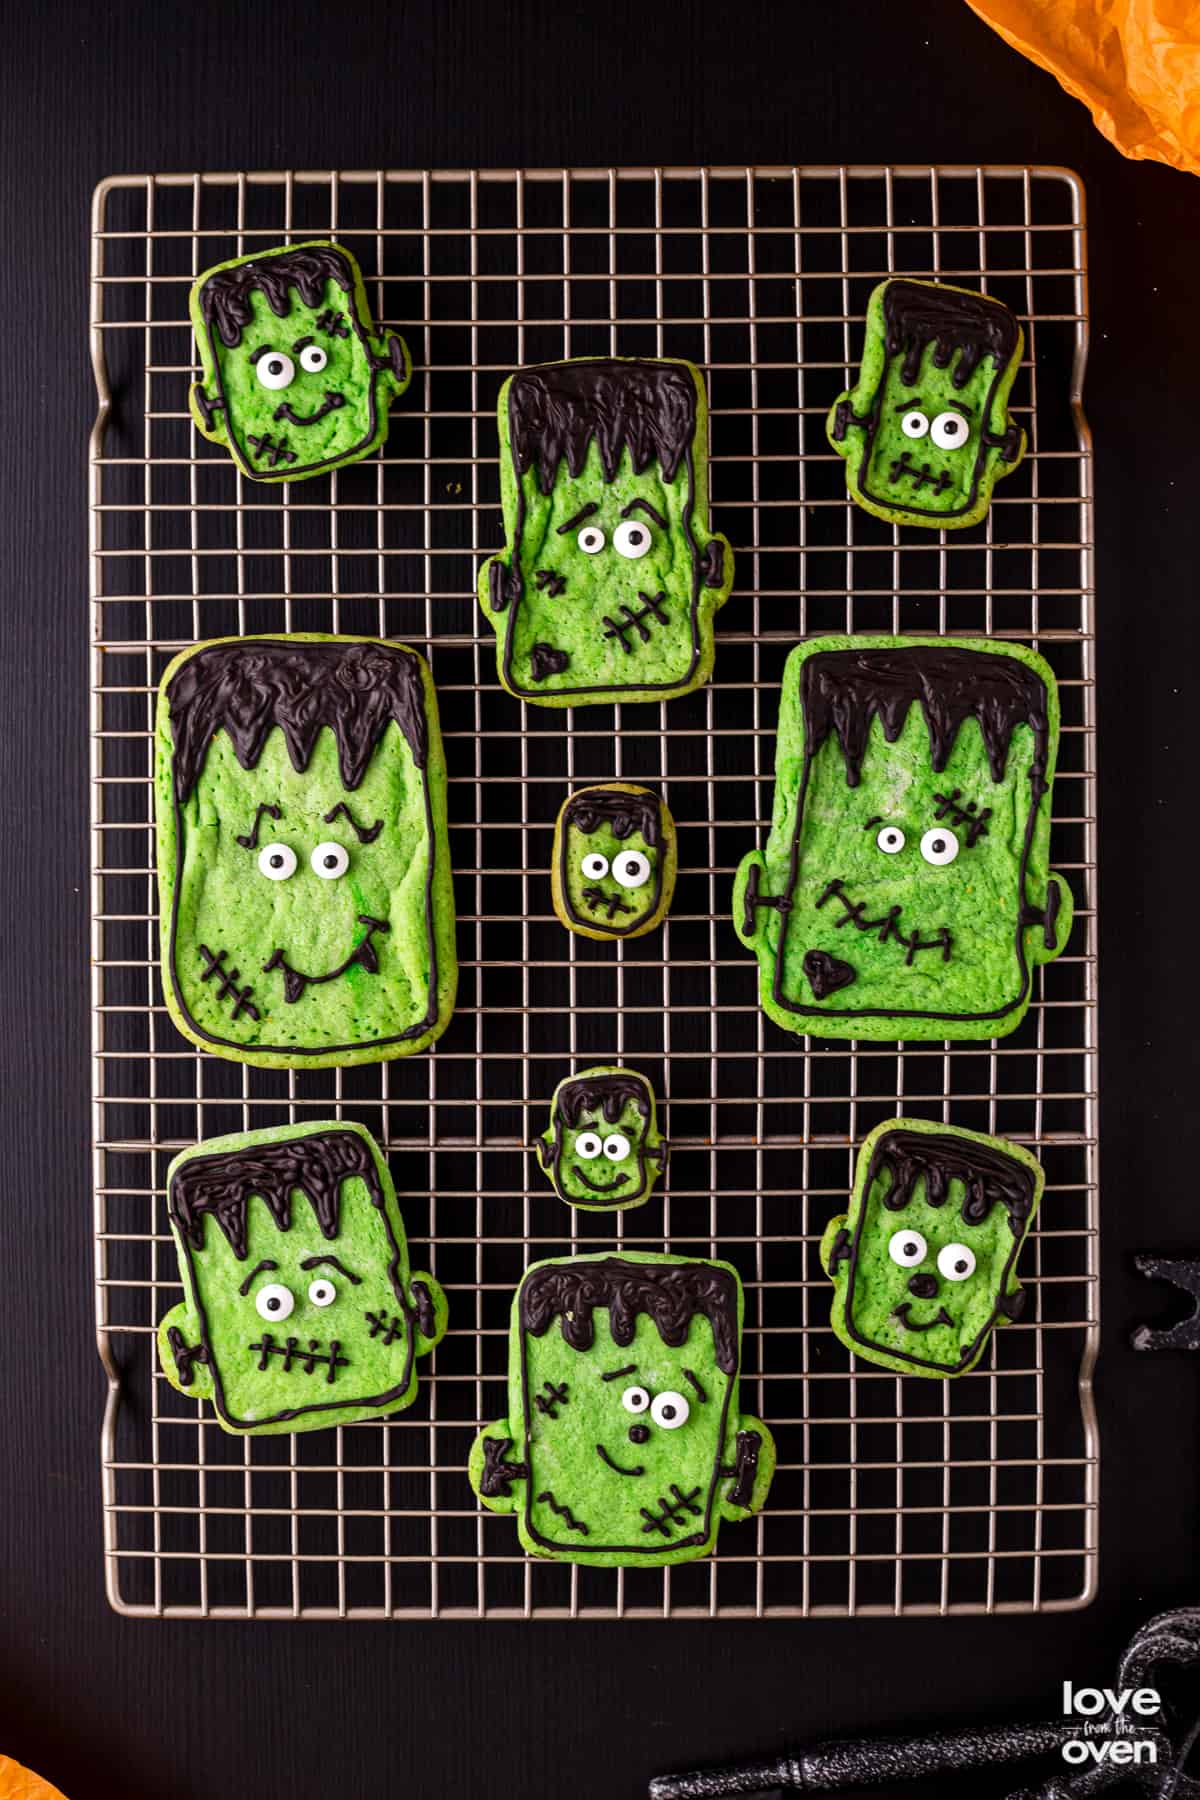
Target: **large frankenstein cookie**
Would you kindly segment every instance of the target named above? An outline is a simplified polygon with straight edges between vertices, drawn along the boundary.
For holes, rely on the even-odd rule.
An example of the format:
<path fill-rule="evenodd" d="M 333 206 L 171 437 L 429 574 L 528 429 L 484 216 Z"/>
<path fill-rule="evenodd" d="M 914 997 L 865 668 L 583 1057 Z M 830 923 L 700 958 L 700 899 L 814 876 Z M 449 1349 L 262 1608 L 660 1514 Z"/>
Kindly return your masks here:
<path fill-rule="evenodd" d="M 597 359 L 532 366 L 506 380 L 499 399 L 501 497 L 508 545 L 480 569 L 479 600 L 496 633 L 499 679 L 515 696 L 549 706 L 672 698 L 706 683 L 713 665 L 713 616 L 730 594 L 734 562 L 726 539 L 708 533 L 708 446 L 706 390 L 698 370 L 684 361 Z"/>
<path fill-rule="evenodd" d="M 662 923 L 673 897 L 677 866 L 677 844 L 674 820 L 662 799 L 648 788 L 614 782 L 576 791 L 563 804 L 556 823 L 552 854 L 552 896 L 555 912 L 569 931 L 592 939 L 607 940 L 640 936 Z"/>
<path fill-rule="evenodd" d="M 351 254 L 333 242 L 311 242 L 258 252 L 219 265 L 201 274 L 191 290 L 190 311 L 202 365 L 202 379 L 190 388 L 190 410 L 198 429 L 209 440 L 226 445 L 243 474 L 260 481 L 292 481 L 323 473 L 363 458 L 385 441 L 389 405 L 410 383 L 411 365 L 404 342 L 394 331 L 374 332 L 361 273 Z"/>
<path fill-rule="evenodd" d="M 761 1006 L 784 1029 L 828 1038 L 974 1039 L 1004 1036 L 1016 1028 L 1030 1004 L 1033 968 L 1062 952 L 1070 930 L 1073 903 L 1065 880 L 1047 869 L 1052 789 L 1059 725 L 1058 689 L 1048 664 L 1025 647 L 988 641 L 863 636 L 814 639 L 795 648 L 786 662 L 781 699 L 772 825 L 765 852 L 753 851 L 741 861 L 733 898 L 734 929 L 759 960 Z"/>
<path fill-rule="evenodd" d="M 158 1333 L 160 1361 L 171 1384 L 190 1397 L 212 1399 L 221 1425 L 230 1432 L 267 1434 L 305 1430 L 388 1416 L 411 1405 L 417 1390 L 416 1360 L 437 1345 L 446 1330 L 446 1302 L 439 1286 L 429 1274 L 410 1272 L 404 1225 L 386 1163 L 366 1129 L 348 1122 L 320 1122 L 236 1134 L 197 1145 L 174 1160 L 168 1173 L 168 1208 L 186 1297 L 163 1318 Z"/>
<path fill-rule="evenodd" d="M 1025 453 L 1026 435 L 1008 413 L 1008 399 L 1023 353 L 1023 332 L 1006 306 L 977 292 L 940 284 L 893 278 L 876 287 L 869 302 L 863 356 L 857 384 L 837 399 L 828 416 L 827 431 L 831 444 L 845 460 L 848 491 L 865 510 L 894 523 L 950 528 L 973 525 L 987 513 L 995 480 L 1014 469 Z"/>
<path fill-rule="evenodd" d="M 169 665 L 161 684 L 156 722 L 156 806 L 164 991 L 178 1029 L 204 1050 L 261 1066 L 314 1067 L 383 1060 L 422 1049 L 441 1033 L 452 1014 L 457 974 L 445 807 L 445 771 L 433 683 L 423 658 L 401 644 L 367 639 L 295 636 L 217 640 L 186 651 Z"/>
<path fill-rule="evenodd" d="M 468 1469 L 472 1486 L 487 1508 L 516 1515 L 521 1545 L 533 1556 L 600 1566 L 661 1565 L 702 1557 L 714 1549 L 721 1519 L 743 1519 L 763 1506 L 774 1468 L 774 1442 L 761 1422 L 740 1413 L 738 1397 L 743 1301 L 740 1278 L 726 1263 L 631 1252 L 621 1257 L 559 1259 L 535 1264 L 527 1271 L 514 1298 L 510 1336 L 507 1418 L 486 1427 L 475 1440 Z"/>
<path fill-rule="evenodd" d="M 553 1095 L 549 1128 L 534 1143 L 541 1168 L 550 1178 L 559 1197 L 574 1208 L 610 1211 L 625 1209 L 646 1202 L 657 1178 L 666 1168 L 669 1147 L 658 1131 L 654 1092 L 646 1079 L 636 1072 L 618 1067 L 595 1067 L 559 1083 Z"/>
<path fill-rule="evenodd" d="M 832 1327 L 844 1344 L 863 1358 L 897 1372 L 939 1377 L 963 1374 L 979 1362 L 994 1327 L 1020 1316 L 1026 1296 L 1015 1274 L 1017 1261 L 1041 1197 L 1044 1179 L 1040 1164 L 1027 1150 L 1004 1140 L 923 1120 L 893 1119 L 871 1131 L 860 1150 L 850 1211 L 830 1221 L 820 1246 L 821 1263 L 835 1285 Z"/>

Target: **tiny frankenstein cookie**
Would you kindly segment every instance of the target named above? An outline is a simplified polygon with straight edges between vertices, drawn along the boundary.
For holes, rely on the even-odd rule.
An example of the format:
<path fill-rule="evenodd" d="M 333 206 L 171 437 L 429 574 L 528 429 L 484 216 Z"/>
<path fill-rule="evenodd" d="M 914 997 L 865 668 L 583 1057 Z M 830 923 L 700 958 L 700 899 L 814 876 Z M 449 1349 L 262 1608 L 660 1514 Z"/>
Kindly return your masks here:
<path fill-rule="evenodd" d="M 1021 645 L 975 640 L 863 637 L 816 638 L 793 649 L 785 665 L 777 742 L 774 811 L 767 846 L 742 859 L 733 894 L 734 929 L 759 960 L 761 1006 L 784 1029 L 816 1036 L 859 1039 L 979 1039 L 1006 1035 L 1019 1025 L 1031 1001 L 1033 967 L 1061 954 L 1070 930 L 1073 901 L 1063 878 L 1048 871 L 1051 792 L 1060 722 L 1055 678 L 1044 660 Z"/>
<path fill-rule="evenodd" d="M 169 665 L 161 683 L 156 722 L 156 793 L 159 891 L 165 998 L 175 1025 L 201 1049 L 262 1067 L 319 1067 L 378 1061 L 421 1050 L 442 1032 L 453 1011 L 457 974 L 445 806 L 445 771 L 433 684 L 424 659 L 402 644 L 367 639 L 292 636 L 215 640 L 186 651 Z"/>
<path fill-rule="evenodd" d="M 665 1170 L 669 1147 L 658 1131 L 654 1093 L 647 1079 L 636 1072 L 617 1067 L 595 1067 L 559 1083 L 552 1098 L 550 1127 L 534 1143 L 539 1162 L 561 1200 L 580 1209 L 612 1211 L 639 1205 L 648 1199 L 657 1176 Z"/>
<path fill-rule="evenodd" d="M 995 480 L 1013 470 L 1025 454 L 1026 436 L 1008 413 L 1008 397 L 1022 357 L 1024 338 L 1017 320 L 1005 305 L 977 292 L 941 284 L 894 278 L 877 286 L 869 301 L 863 357 L 857 384 L 837 399 L 828 416 L 827 433 L 833 448 L 845 459 L 848 491 L 864 509 L 889 522 L 937 528 L 973 526 L 987 513 Z"/>
<path fill-rule="evenodd" d="M 994 1327 L 1020 1316 L 1026 1296 L 1015 1274 L 1017 1260 L 1042 1195 L 1044 1177 L 1040 1164 L 1026 1149 L 1001 1139 L 923 1120 L 892 1119 L 872 1130 L 860 1149 L 850 1211 L 831 1220 L 820 1245 L 821 1264 L 835 1285 L 831 1325 L 843 1344 L 863 1358 L 891 1370 L 937 1378 L 965 1373 L 980 1361 Z"/>
<path fill-rule="evenodd" d="M 416 1360 L 437 1345 L 446 1330 L 446 1301 L 431 1275 L 410 1271 L 405 1233 L 387 1165 L 366 1129 L 342 1120 L 278 1127 L 208 1140 L 176 1157 L 168 1172 L 168 1212 L 176 1241 L 185 1298 L 162 1319 L 158 1334 L 160 1361 L 171 1384 L 189 1397 L 212 1399 L 220 1425 L 229 1432 L 268 1434 L 306 1430 L 388 1416 L 411 1405 L 417 1390 Z"/>
<path fill-rule="evenodd" d="M 741 1279 L 727 1263 L 632 1252 L 619 1257 L 578 1257 L 540 1262 L 526 1271 L 514 1298 L 509 1342 L 508 1417 L 484 1428 L 475 1440 L 469 1463 L 470 1482 L 485 1507 L 515 1514 L 521 1545 L 533 1556 L 599 1566 L 659 1566 L 703 1557 L 714 1549 L 721 1520 L 741 1520 L 763 1507 L 776 1456 L 771 1435 L 759 1421 L 740 1413 L 738 1396 L 743 1307 Z"/>
<path fill-rule="evenodd" d="M 568 930 L 589 938 L 607 940 L 640 936 L 661 924 L 673 897 L 677 865 L 677 843 L 674 821 L 664 801 L 648 788 L 614 782 L 575 791 L 564 803 L 557 818 L 552 853 L 551 878 L 554 910 Z"/>
<path fill-rule="evenodd" d="M 734 562 L 726 539 L 708 533 L 708 444 L 706 391 L 698 370 L 684 361 L 592 359 L 529 367 L 506 380 L 499 398 L 501 493 L 507 545 L 480 568 L 479 603 L 496 632 L 499 679 L 513 695 L 547 706 L 663 699 L 685 694 L 709 680 L 713 662 L 713 616 L 730 594 Z"/>
<path fill-rule="evenodd" d="M 350 253 L 333 242 L 308 242 L 259 252 L 218 265 L 199 276 L 191 291 L 190 312 L 202 363 L 202 379 L 190 388 L 190 411 L 199 430 L 207 439 L 225 445 L 243 474 L 259 481 L 291 481 L 310 477 L 362 459 L 386 440 L 389 404 L 407 388 L 412 368 L 404 341 L 394 332 L 374 333 L 361 272 Z"/>

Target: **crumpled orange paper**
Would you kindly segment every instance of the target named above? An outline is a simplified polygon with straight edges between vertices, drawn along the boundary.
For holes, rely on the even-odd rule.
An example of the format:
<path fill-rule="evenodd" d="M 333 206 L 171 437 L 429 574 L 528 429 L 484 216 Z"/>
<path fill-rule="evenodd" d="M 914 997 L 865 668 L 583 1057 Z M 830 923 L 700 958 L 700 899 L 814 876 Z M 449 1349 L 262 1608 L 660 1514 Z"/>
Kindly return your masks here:
<path fill-rule="evenodd" d="M 1096 126 L 1123 154 L 1135 159 L 1151 159 L 1200 174 L 1200 4 L 1195 0 L 967 0 L 972 9 L 1017 50 L 1054 75 L 1066 91 L 1090 107 Z"/>

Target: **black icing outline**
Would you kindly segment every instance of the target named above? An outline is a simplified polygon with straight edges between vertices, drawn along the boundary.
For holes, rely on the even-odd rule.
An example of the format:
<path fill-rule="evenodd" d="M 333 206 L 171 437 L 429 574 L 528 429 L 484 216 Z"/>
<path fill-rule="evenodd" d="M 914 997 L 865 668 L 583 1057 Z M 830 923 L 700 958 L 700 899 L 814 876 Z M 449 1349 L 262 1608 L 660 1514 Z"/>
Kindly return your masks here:
<path fill-rule="evenodd" d="M 568 838 L 573 825 L 566 815 L 570 806 L 591 792 L 618 792 L 617 784 L 597 784 L 596 788 L 575 790 L 564 805 L 557 832 L 559 843 L 559 883 L 568 924 L 583 927 L 590 931 L 602 930 L 606 938 L 617 938 L 629 935 L 636 930 L 645 931 L 661 905 L 662 897 L 664 864 L 668 850 L 668 830 L 664 804 L 660 795 L 652 790 L 638 790 L 635 797 L 652 800 L 657 808 L 660 834 L 660 844 L 647 846 L 655 851 L 655 875 L 654 904 L 648 913 L 637 914 L 630 924 L 623 926 L 610 922 L 604 923 L 596 917 L 582 918 L 575 910 L 569 891 L 567 858 Z"/>

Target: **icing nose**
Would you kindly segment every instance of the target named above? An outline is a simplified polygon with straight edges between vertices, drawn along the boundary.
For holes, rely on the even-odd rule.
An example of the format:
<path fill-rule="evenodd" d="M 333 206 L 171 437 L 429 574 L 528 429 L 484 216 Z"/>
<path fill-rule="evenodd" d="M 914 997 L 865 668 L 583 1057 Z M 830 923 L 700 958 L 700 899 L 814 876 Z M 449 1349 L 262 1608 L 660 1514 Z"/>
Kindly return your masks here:
<path fill-rule="evenodd" d="M 634 1424 L 629 1429 L 628 1435 L 631 1442 L 639 1445 L 647 1442 L 651 1435 L 648 1427 L 643 1424 Z"/>
<path fill-rule="evenodd" d="M 926 1300 L 931 1299 L 936 1296 L 938 1289 L 938 1284 L 936 1279 L 931 1273 L 919 1273 L 913 1274 L 908 1283 L 909 1292 L 916 1298 Z"/>

